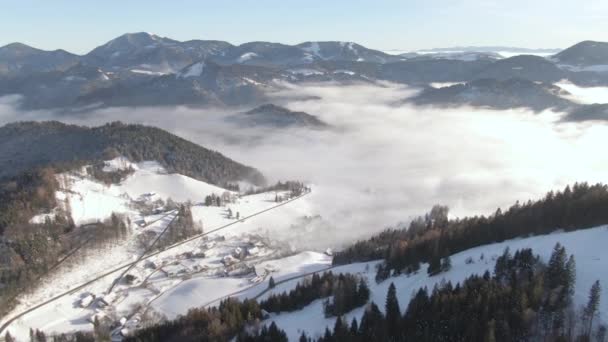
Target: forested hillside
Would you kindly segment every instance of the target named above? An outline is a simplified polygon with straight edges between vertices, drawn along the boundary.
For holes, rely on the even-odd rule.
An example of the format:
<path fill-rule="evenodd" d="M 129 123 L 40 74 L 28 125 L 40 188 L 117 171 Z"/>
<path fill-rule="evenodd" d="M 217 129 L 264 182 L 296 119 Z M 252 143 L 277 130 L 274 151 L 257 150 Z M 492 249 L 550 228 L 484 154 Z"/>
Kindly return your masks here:
<path fill-rule="evenodd" d="M 209 150 L 158 128 L 114 122 L 103 126 L 91 128 L 54 122 L 19 122 L 0 127 L 0 179 L 16 175 L 33 167 L 76 162 L 89 162 L 105 159 L 111 159 L 121 154 L 134 162 L 149 160 L 156 160 L 170 172 L 176 172 L 211 184 L 222 185 L 231 181 L 244 180 L 260 186 L 264 183 L 264 177 L 256 170 L 238 163 L 224 156 L 218 152 Z"/>
<path fill-rule="evenodd" d="M 448 207 L 435 206 L 428 215 L 414 219 L 406 229 L 389 229 L 367 240 L 358 242 L 335 255 L 333 264 L 342 264 L 379 259 L 385 259 L 384 264 L 378 270 L 377 280 L 387 279 L 391 274 L 411 273 L 418 270 L 420 263 L 428 262 L 430 266 L 429 272 L 440 271 L 442 258 L 470 248 L 523 236 L 546 234 L 561 229 L 565 231 L 588 228 L 608 223 L 608 187 L 602 184 L 592 185 L 581 183 L 557 192 L 549 192 L 543 199 L 523 203 L 518 202 L 503 212 L 500 208 L 491 216 L 478 216 L 452 220 L 448 220 Z"/>

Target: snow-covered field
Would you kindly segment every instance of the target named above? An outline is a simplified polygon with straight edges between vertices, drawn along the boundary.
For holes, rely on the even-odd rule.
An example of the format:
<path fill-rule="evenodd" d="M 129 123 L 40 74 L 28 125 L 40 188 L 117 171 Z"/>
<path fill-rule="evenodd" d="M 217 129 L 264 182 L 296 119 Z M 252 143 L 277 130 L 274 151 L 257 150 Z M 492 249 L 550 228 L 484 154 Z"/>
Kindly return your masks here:
<path fill-rule="evenodd" d="M 370 300 L 375 302 L 383 311 L 387 291 L 391 282 L 395 284 L 402 312 L 406 307 L 414 291 L 426 286 L 430 291 L 434 285 L 443 281 L 460 282 L 473 274 L 483 274 L 486 270 L 493 271 L 496 258 L 501 255 L 507 246 L 513 252 L 518 249 L 530 248 L 546 262 L 550 256 L 554 245 L 558 242 L 565 246 L 567 253 L 575 255 L 577 275 L 574 302 L 577 307 L 586 303 L 589 290 L 595 280 L 599 279 L 602 284 L 608 284 L 608 274 L 605 270 L 608 259 L 608 251 L 605 247 L 608 243 L 608 226 L 604 226 L 572 232 L 560 232 L 547 235 L 516 239 L 470 249 L 451 256 L 452 270 L 429 278 L 426 272 L 428 265 L 423 265 L 420 271 L 416 274 L 391 278 L 379 284 L 374 281 L 376 262 L 360 263 L 342 266 L 331 269 L 335 273 L 348 273 L 359 274 L 367 279 L 371 292 Z M 326 327 L 333 328 L 336 318 L 325 318 L 323 312 L 323 300 L 318 300 L 299 311 L 274 315 L 265 322 L 268 324 L 273 321 L 282 329 L 286 331 L 291 341 L 297 341 L 303 330 L 310 336 L 317 337 L 322 335 Z M 263 299 L 273 293 L 278 293 L 294 288 L 299 280 L 294 280 L 278 286 L 261 297 Z M 345 318 L 349 323 L 354 318 L 361 319 L 364 311 L 363 306 L 348 313 Z M 600 304 L 600 317 L 606 321 L 608 310 L 608 299 L 603 298 Z M 468 264 L 464 261 L 471 257 L 475 263 Z"/>
<path fill-rule="evenodd" d="M 8 330 L 19 339 L 28 339 L 30 327 L 40 329 L 50 334 L 92 329 L 94 316 L 123 322 L 118 330 L 138 328 L 142 312 L 153 311 L 168 317 L 187 312 L 189 308 L 212 304 L 224 297 L 237 292 L 256 294 L 266 290 L 269 276 L 282 279 L 326 268 L 331 264 L 331 258 L 325 254 L 313 252 L 297 252 L 287 244 L 277 242 L 273 237 L 274 232 L 294 229 L 301 220 L 311 216 L 310 196 L 306 196 L 273 209 L 267 213 L 249 218 L 249 216 L 277 206 L 275 192 L 238 196 L 224 189 L 178 174 L 168 174 L 158 163 L 148 162 L 133 164 L 122 157 L 105 163 L 104 171 L 108 172 L 131 167 L 135 171 L 119 184 L 105 185 L 88 176 L 85 169 L 59 175 L 61 188 L 56 194 L 60 204 L 53 212 L 69 207 L 77 225 L 106 219 L 114 212 L 126 215 L 131 221 L 131 232 L 125 240 L 105 245 L 96 249 L 84 248 L 44 279 L 40 287 L 19 299 L 20 303 L 0 324 L 14 316 L 114 269 L 132 262 L 144 251 L 139 238 L 144 234 L 160 234 L 177 214 L 172 210 L 145 215 L 135 209 L 134 202 L 164 200 L 170 198 L 178 202 L 192 201 L 193 219 L 207 232 L 220 228 L 225 228 L 159 253 L 139 262 L 128 274 L 135 276 L 132 283 L 119 282 L 110 293 L 106 293 L 122 270 L 113 273 L 24 315 L 9 326 Z M 203 205 L 204 197 L 213 193 L 218 195 L 229 194 L 233 201 L 221 207 L 208 207 Z M 42 221 L 47 214 L 42 213 L 32 220 Z M 237 213 L 244 221 L 236 222 Z"/>

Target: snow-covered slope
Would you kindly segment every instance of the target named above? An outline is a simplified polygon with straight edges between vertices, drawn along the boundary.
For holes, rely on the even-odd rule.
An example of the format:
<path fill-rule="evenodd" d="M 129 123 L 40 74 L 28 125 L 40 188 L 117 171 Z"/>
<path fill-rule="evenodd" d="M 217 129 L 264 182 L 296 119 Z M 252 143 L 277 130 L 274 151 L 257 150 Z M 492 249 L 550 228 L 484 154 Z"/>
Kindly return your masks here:
<path fill-rule="evenodd" d="M 169 174 L 159 163 L 152 161 L 137 163 L 132 163 L 121 157 L 107 161 L 103 171 L 109 172 L 124 169 L 131 168 L 135 171 L 119 184 L 107 185 L 91 178 L 84 167 L 78 172 L 70 172 L 59 175 L 59 180 L 62 189 L 57 192 L 56 196 L 63 209 L 69 208 L 74 222 L 78 225 L 107 219 L 113 212 L 132 215 L 136 212 L 130 208 L 129 203 L 133 200 L 145 197 L 150 200 L 161 199 L 165 200 L 170 199 L 180 202 L 193 201 L 202 201 L 208 195 L 214 193 L 220 195 L 228 190 L 179 174 Z M 32 222 L 44 222 L 45 213 L 33 217 Z"/>
<path fill-rule="evenodd" d="M 577 307 L 586 303 L 589 290 L 595 280 L 599 279 L 602 284 L 608 284 L 608 274 L 605 269 L 608 258 L 608 251 L 605 247 L 608 242 L 608 226 L 570 232 L 559 232 L 547 235 L 516 239 L 475 248 L 452 255 L 452 270 L 429 278 L 426 271 L 428 265 L 424 265 L 419 272 L 410 276 L 405 275 L 391 278 L 379 284 L 374 281 L 376 262 L 360 263 L 332 268 L 333 273 L 348 273 L 359 274 L 367 279 L 371 292 L 370 300 L 375 302 L 383 310 L 389 284 L 394 283 L 396 287 L 401 309 L 406 308 L 414 291 L 426 286 L 430 291 L 434 285 L 448 280 L 455 284 L 474 274 L 483 274 L 486 270 L 493 271 L 496 258 L 501 255 L 507 246 L 512 251 L 525 248 L 532 248 L 534 253 L 539 255 L 543 261 L 547 262 L 554 246 L 558 242 L 565 246 L 567 253 L 575 256 L 577 273 L 574 303 Z M 284 313 L 273 316 L 266 321 L 267 325 L 273 321 L 288 334 L 290 341 L 297 341 L 302 331 L 306 331 L 308 336 L 319 337 L 324 331 L 326 327 L 333 328 L 336 318 L 325 318 L 323 311 L 323 300 L 317 300 L 302 310 L 290 313 Z M 273 293 L 279 293 L 294 288 L 300 279 L 281 284 L 260 298 L 265 298 Z M 344 318 L 349 322 L 356 317 L 359 323 L 365 308 L 358 308 L 347 314 Z M 603 299 L 600 304 L 600 317 L 605 320 L 608 312 L 608 300 Z M 470 257 L 474 262 L 469 264 L 464 262 Z"/>
<path fill-rule="evenodd" d="M 220 188 L 177 174 L 169 174 L 156 162 L 132 163 L 123 157 L 106 162 L 103 168 L 105 172 L 133 169 L 132 173 L 119 184 L 105 185 L 88 175 L 86 169 L 60 175 L 61 190 L 56 193 L 63 207 L 72 209 L 75 222 L 82 223 L 101 220 L 115 212 L 125 214 L 131 223 L 128 235 L 125 239 L 99 246 L 83 248 L 51 274 L 42 280 L 40 286 L 31 293 L 22 295 L 16 308 L 0 321 L 0 326 L 8 319 L 84 283 L 93 282 L 22 316 L 10 324 L 7 330 L 20 339 L 27 339 L 30 327 L 50 333 L 72 332 L 78 330 L 92 331 L 92 318 L 97 314 L 120 324 L 114 335 L 140 327 L 143 312 L 154 312 L 170 317 L 185 313 L 189 308 L 215 304 L 224 297 L 238 293 L 254 296 L 266 290 L 269 276 L 274 276 L 277 281 L 324 269 L 330 266 L 332 258 L 322 253 L 294 251 L 289 244 L 277 242 L 275 231 L 286 233 L 304 218 L 312 215 L 309 195 L 290 202 L 276 203 L 275 196 L 286 197 L 287 193 L 281 191 L 239 196 Z M 161 251 L 136 264 L 128 273 L 136 279 L 131 283 L 118 282 L 108 294 L 109 287 L 121 273 L 116 267 L 129 264 L 144 252 L 143 237 L 157 236 L 176 218 L 176 211 L 159 208 L 155 214 L 139 213 L 137 203 L 169 198 L 181 202 L 192 201 L 193 220 L 201 226 L 206 235 Z M 230 203 L 220 207 L 203 205 L 204 196 L 212 193 L 230 196 Z M 43 220 L 46 214 L 41 214 L 35 220 Z M 245 220 L 237 222 L 236 215 Z M 91 305 L 82 305 L 90 300 Z"/>

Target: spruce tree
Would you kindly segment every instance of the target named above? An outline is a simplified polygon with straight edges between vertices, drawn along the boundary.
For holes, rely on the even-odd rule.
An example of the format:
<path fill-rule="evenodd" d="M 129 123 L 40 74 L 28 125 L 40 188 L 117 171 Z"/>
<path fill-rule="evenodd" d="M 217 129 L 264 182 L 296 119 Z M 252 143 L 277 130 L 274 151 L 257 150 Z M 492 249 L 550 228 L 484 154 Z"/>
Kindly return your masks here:
<path fill-rule="evenodd" d="M 350 332 L 351 336 L 355 336 L 358 334 L 359 326 L 358 328 L 358 323 L 356 318 L 353 318 L 352 323 L 351 321 Z"/>
<path fill-rule="evenodd" d="M 338 316 L 336 320 L 334 327 L 334 340 L 337 341 L 346 341 L 348 338 L 349 330 L 348 332 L 348 327 L 344 322 L 341 316 Z"/>
<path fill-rule="evenodd" d="M 271 276 L 269 280 L 269 283 L 268 288 L 271 289 L 275 287 L 276 286 L 274 278 Z"/>
<path fill-rule="evenodd" d="M 401 313 L 398 300 L 396 294 L 396 289 L 393 282 L 391 283 L 388 290 L 387 294 L 385 307 L 387 326 L 387 330 L 390 340 L 395 342 L 398 338 L 400 327 L 399 325 L 401 317 Z"/>
<path fill-rule="evenodd" d="M 589 337 L 591 336 L 593 321 L 598 312 L 601 292 L 601 287 L 598 279 L 592 286 L 590 290 L 588 302 L 584 309 L 584 314 L 586 322 L 586 331 L 585 335 Z"/>
<path fill-rule="evenodd" d="M 576 280 L 576 263 L 573 255 L 570 255 L 570 256 L 566 265 L 567 275 L 567 284 L 568 294 L 570 298 L 574 295 L 574 292 Z"/>
<path fill-rule="evenodd" d="M 366 303 L 369 298 L 370 294 L 370 290 L 366 282 L 362 277 L 359 282 L 357 293 L 357 305 L 361 305 L 365 303 Z"/>
<path fill-rule="evenodd" d="M 450 270 L 452 266 L 450 256 L 446 256 L 446 257 L 442 259 L 441 264 L 441 272 L 446 272 Z"/>

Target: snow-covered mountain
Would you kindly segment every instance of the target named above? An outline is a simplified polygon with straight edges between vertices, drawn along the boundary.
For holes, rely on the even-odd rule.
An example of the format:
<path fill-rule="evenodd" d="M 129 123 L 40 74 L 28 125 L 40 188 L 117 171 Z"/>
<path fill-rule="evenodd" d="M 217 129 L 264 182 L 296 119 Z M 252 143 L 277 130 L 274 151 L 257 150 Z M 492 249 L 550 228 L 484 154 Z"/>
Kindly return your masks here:
<path fill-rule="evenodd" d="M 563 111 L 577 106 L 566 98 L 570 94 L 553 84 L 539 84 L 528 80 L 511 78 L 504 81 L 493 79 L 481 79 L 466 83 L 437 88 L 430 87 L 408 100 L 418 105 L 453 106 L 461 106 L 465 105 L 498 109 L 523 108 L 528 108 L 537 112 L 551 108 L 559 111 Z"/>
<path fill-rule="evenodd" d="M 577 67 L 589 71 L 608 71 L 608 43 L 595 41 L 583 41 L 568 48 L 554 55 L 553 59 L 560 63 L 568 66 Z"/>
<path fill-rule="evenodd" d="M 581 86 L 600 86 L 608 84 L 608 73 L 604 72 L 602 42 L 582 42 L 550 58 L 532 54 L 536 51 L 517 50 L 530 55 L 505 55 L 490 49 L 442 49 L 394 55 L 371 49 L 352 42 L 307 42 L 296 45 L 265 42 L 251 42 L 236 46 L 226 42 L 210 40 L 192 40 L 183 42 L 147 33 L 127 33 L 98 47 L 84 56 L 76 56 L 62 51 L 46 52 L 16 44 L 0 47 L 0 95 L 22 94 L 21 108 L 30 109 L 67 109 L 116 106 L 193 105 L 231 106 L 236 105 L 259 105 L 268 101 L 266 94 L 279 88 L 279 84 L 310 82 L 330 82 L 345 84 L 385 81 L 418 86 L 439 82 L 468 82 L 484 78 L 503 80 L 517 78 L 549 83 L 554 83 L 564 79 Z M 76 69 L 98 70 L 99 76 L 82 77 L 74 74 Z"/>
<path fill-rule="evenodd" d="M 323 42 L 307 42 L 295 45 L 302 50 L 305 51 L 315 58 L 322 60 L 337 61 L 350 61 L 361 62 L 384 63 L 401 60 L 399 57 L 393 56 L 377 50 L 373 50 L 352 42 L 321 41 Z"/>
<path fill-rule="evenodd" d="M 0 76 L 9 76 L 19 74 L 48 71 L 59 71 L 67 69 L 78 62 L 79 56 L 75 55 L 63 50 L 47 51 L 38 49 L 19 43 L 13 43 L 0 47 Z"/>
<path fill-rule="evenodd" d="M 140 32 L 126 34 L 116 38 L 94 49 L 83 57 L 84 63 L 101 67 L 111 70 L 127 69 L 136 72 L 173 73 L 194 62 L 212 56 L 219 56 L 233 45 L 220 41 L 193 40 L 182 42 L 148 33 Z"/>

